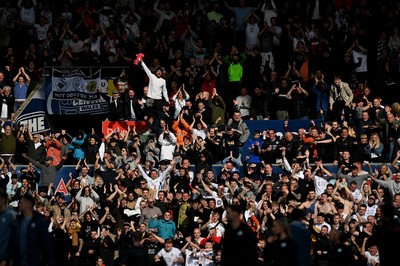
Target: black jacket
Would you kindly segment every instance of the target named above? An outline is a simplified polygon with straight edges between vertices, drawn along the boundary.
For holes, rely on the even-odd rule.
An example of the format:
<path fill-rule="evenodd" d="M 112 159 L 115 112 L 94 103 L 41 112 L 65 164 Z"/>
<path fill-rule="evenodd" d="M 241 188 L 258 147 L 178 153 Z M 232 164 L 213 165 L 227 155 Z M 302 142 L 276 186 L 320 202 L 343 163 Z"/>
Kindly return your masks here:
<path fill-rule="evenodd" d="M 120 99 L 122 98 L 117 98 L 117 100 L 115 100 L 111 97 L 103 93 L 100 93 L 101 97 L 108 103 L 109 110 L 109 114 L 108 119 L 111 121 L 116 121 L 123 120 L 124 118 L 125 113 L 124 112 L 124 102 Z"/>
<path fill-rule="evenodd" d="M 220 243 L 224 251 L 222 254 L 221 265 L 254 265 L 255 261 L 257 257 L 257 243 L 256 236 L 250 229 L 246 224 L 242 223 L 239 228 L 235 230 L 228 224 L 226 227 L 224 235 Z"/>
<path fill-rule="evenodd" d="M 46 155 L 46 151 L 45 147 L 43 143 L 35 149 L 35 147 L 34 142 L 27 138 L 28 144 L 28 156 L 32 159 L 36 161 L 41 163 L 44 162 L 44 161 Z"/>
<path fill-rule="evenodd" d="M 143 114 L 143 112 L 142 105 L 139 104 L 137 96 L 132 99 L 133 109 L 135 113 L 136 119 L 137 120 L 142 120 Z M 124 116 L 126 120 L 129 120 L 131 117 L 131 109 L 130 107 L 131 99 L 127 98 L 124 103 L 124 112 L 125 112 Z"/>
<path fill-rule="evenodd" d="M 35 211 L 34 210 L 33 216 L 28 223 L 26 233 L 26 238 L 24 239 L 27 249 L 27 259 L 28 265 L 33 266 L 47 266 L 54 265 L 53 249 L 47 223 L 43 215 Z M 13 252 L 12 256 L 14 260 L 14 265 L 20 265 L 21 261 L 20 248 L 21 243 L 19 242 L 20 238 L 21 231 L 21 225 L 24 219 L 24 217 L 20 215 L 17 219 L 16 235 L 15 234 L 12 252 Z"/>

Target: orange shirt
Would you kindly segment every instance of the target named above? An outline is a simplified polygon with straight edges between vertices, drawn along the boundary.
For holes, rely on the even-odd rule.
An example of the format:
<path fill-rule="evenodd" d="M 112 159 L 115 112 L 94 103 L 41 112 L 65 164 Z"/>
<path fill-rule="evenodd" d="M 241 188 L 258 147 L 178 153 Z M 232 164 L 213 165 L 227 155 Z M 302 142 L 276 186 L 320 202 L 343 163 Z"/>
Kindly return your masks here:
<path fill-rule="evenodd" d="M 172 128 L 177 139 L 177 144 L 180 146 L 184 144 L 183 140 L 185 136 L 189 136 L 190 138 L 190 125 L 183 119 L 180 120 L 182 121 L 175 120 L 172 126 Z"/>

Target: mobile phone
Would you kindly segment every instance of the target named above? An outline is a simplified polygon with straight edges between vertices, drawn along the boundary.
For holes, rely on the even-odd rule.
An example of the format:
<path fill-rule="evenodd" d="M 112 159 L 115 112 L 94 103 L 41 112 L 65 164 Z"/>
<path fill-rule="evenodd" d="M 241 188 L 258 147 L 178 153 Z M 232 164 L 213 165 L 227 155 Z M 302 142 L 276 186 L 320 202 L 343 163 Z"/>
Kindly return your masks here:
<path fill-rule="evenodd" d="M 175 157 L 174 161 L 175 159 L 175 163 L 176 165 L 179 161 L 179 157 Z"/>

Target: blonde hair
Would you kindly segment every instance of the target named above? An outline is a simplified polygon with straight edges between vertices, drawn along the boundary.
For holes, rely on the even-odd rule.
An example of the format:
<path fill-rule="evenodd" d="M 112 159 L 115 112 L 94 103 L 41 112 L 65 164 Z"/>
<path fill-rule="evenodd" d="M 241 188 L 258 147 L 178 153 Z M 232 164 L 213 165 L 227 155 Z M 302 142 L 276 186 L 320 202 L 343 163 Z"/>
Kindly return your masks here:
<path fill-rule="evenodd" d="M 384 165 L 387 169 L 387 173 L 390 175 L 388 176 L 393 176 L 393 173 L 391 169 L 388 164 L 382 164 L 380 170 L 379 168 L 379 172 Z"/>
<path fill-rule="evenodd" d="M 370 148 L 375 148 L 375 149 L 380 147 L 381 143 L 379 135 L 376 133 L 372 133 L 370 137 L 369 144 L 372 147 Z M 374 136 L 378 137 L 377 138 L 376 142 L 373 142 L 372 137 Z"/>

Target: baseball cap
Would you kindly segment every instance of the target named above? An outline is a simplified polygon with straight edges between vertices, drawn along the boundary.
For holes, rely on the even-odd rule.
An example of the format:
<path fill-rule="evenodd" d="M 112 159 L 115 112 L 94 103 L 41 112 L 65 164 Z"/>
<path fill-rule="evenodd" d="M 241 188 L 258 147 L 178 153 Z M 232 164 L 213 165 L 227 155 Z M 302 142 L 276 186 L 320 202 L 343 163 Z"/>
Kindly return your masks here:
<path fill-rule="evenodd" d="M 115 90 L 112 91 L 112 94 L 119 94 L 119 91 L 115 89 Z"/>
<path fill-rule="evenodd" d="M 123 226 L 130 226 L 130 223 L 129 222 L 125 222 L 124 221 Z"/>
<path fill-rule="evenodd" d="M 45 159 L 45 161 L 52 160 L 54 159 L 50 156 L 47 156 Z"/>

